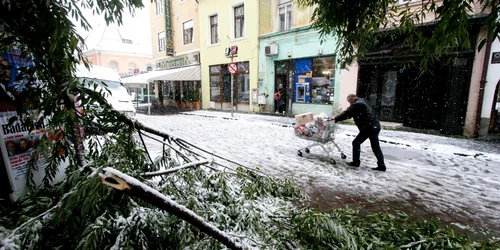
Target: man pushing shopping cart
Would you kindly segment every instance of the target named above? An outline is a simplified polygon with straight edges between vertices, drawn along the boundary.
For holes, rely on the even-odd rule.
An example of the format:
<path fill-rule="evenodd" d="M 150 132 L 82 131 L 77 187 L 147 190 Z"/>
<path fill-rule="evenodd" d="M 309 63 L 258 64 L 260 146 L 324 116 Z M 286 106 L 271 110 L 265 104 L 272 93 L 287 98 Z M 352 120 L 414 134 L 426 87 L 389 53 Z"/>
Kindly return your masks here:
<path fill-rule="evenodd" d="M 346 99 L 351 105 L 342 113 L 332 118 L 335 123 L 351 118 L 353 118 L 355 123 L 359 130 L 358 134 L 352 143 L 353 148 L 352 161 L 347 163 L 348 166 L 359 167 L 360 165 L 360 151 L 361 145 L 366 139 L 370 139 L 371 148 L 377 159 L 377 167 L 371 169 L 386 172 L 386 167 L 383 154 L 379 144 L 379 140 L 378 136 L 381 130 L 380 123 L 375 112 L 369 103 L 365 99 L 357 97 L 355 94 L 349 94 Z"/>

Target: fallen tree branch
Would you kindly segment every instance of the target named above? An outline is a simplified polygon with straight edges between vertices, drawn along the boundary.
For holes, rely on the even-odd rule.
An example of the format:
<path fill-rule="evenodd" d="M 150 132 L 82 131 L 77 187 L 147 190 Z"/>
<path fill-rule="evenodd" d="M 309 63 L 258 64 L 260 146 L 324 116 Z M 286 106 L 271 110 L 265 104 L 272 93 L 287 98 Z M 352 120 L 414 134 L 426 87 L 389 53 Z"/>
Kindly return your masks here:
<path fill-rule="evenodd" d="M 178 171 L 182 169 L 188 168 L 205 164 L 210 163 L 210 161 L 208 160 L 203 160 L 201 161 L 191 162 L 187 164 L 182 165 L 177 167 L 164 170 L 157 171 L 153 172 L 149 172 L 142 174 L 140 176 L 149 177 L 161 175 L 170 174 Z"/>
<path fill-rule="evenodd" d="M 239 244 L 234 241 L 225 233 L 207 222 L 202 218 L 192 211 L 181 205 L 173 201 L 158 191 L 148 186 L 136 179 L 119 171 L 112 168 L 104 168 L 103 173 L 99 175 L 102 183 L 120 191 L 124 191 L 126 194 L 134 196 L 143 200 L 178 217 L 194 226 L 206 234 L 211 236 L 226 246 L 231 249 L 243 249 Z"/>

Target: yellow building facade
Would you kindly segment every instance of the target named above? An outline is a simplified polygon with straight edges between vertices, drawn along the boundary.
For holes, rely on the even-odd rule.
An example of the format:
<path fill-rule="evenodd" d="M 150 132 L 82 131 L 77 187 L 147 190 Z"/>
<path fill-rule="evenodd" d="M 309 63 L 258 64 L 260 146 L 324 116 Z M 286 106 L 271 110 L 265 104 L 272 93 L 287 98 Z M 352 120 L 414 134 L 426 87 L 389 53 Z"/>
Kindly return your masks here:
<path fill-rule="evenodd" d="M 258 82 L 259 26 L 259 1 L 241 0 L 223 0 L 219 1 L 199 0 L 198 10 L 200 42 L 202 90 L 202 105 L 204 109 L 231 110 L 246 112 L 252 112 L 257 111 Z M 236 63 L 237 72 L 232 75 L 228 67 L 231 62 Z M 233 57 L 226 56 L 226 52 L 231 54 L 230 49 L 237 47 L 237 52 L 233 51 Z M 231 99 L 231 90 L 234 91 Z M 233 98 L 233 107 L 230 106 Z"/>
<path fill-rule="evenodd" d="M 190 103 L 199 102 L 201 85 L 199 73 L 200 55 L 200 41 L 198 16 L 198 4 L 196 0 L 157 0 L 150 3 L 149 9 L 150 13 L 152 52 L 155 67 L 155 71 L 162 71 L 163 75 L 157 73 L 151 74 L 156 76 L 155 79 L 149 78 L 150 89 L 154 89 L 154 93 L 151 93 L 158 101 L 160 108 L 166 110 L 179 109 L 183 110 L 190 109 Z M 179 69 L 189 67 L 189 72 L 180 73 Z"/>
<path fill-rule="evenodd" d="M 151 30 L 152 52 L 155 63 L 156 69 L 166 69 L 186 66 L 190 64 L 199 63 L 199 53 L 200 43 L 198 15 L 198 3 L 194 0 L 158 0 L 150 4 L 150 16 Z"/>

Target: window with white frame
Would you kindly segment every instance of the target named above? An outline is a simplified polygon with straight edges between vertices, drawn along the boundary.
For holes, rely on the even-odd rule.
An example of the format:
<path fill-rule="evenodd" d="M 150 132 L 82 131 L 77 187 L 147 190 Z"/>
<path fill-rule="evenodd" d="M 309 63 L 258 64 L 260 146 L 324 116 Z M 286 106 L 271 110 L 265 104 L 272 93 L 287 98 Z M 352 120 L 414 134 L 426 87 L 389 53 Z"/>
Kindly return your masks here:
<path fill-rule="evenodd" d="M 218 43 L 218 15 L 213 15 L 209 17 L 210 25 L 210 38 L 211 44 L 215 44 Z"/>
<path fill-rule="evenodd" d="M 193 20 L 189 20 L 189 21 L 183 23 L 183 44 L 185 45 L 193 43 Z"/>
<path fill-rule="evenodd" d="M 163 31 L 158 33 L 158 50 L 159 52 L 164 51 L 165 51 L 166 47 L 166 42 L 165 31 Z"/>
<path fill-rule="evenodd" d="M 279 31 L 281 32 L 286 31 L 291 29 L 292 15 L 292 7 L 291 0 L 280 0 L 279 3 L 278 9 L 279 13 Z"/>
<path fill-rule="evenodd" d="M 244 13 L 244 5 L 242 4 L 243 5 L 236 6 L 233 8 L 234 12 L 234 38 L 237 38 L 244 37 L 244 20 L 245 22 Z"/>
<path fill-rule="evenodd" d="M 164 0 L 156 0 L 156 15 L 159 15 L 164 13 Z"/>

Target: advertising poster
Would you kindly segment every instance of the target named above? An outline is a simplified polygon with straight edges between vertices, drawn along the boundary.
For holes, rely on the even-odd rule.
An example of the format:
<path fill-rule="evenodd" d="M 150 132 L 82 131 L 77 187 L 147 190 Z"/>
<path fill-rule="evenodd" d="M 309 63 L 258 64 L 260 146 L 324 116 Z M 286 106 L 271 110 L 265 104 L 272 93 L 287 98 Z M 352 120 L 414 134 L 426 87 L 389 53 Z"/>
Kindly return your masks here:
<path fill-rule="evenodd" d="M 36 82 L 27 80 L 26 78 L 20 77 L 21 71 L 33 65 L 29 58 L 23 58 L 18 50 L 7 53 L 0 52 L 0 149 L 5 171 L 1 171 L 0 174 L 8 176 L 2 176 L 2 180 L 9 179 L 11 189 L 10 200 L 15 201 L 26 192 L 26 174 L 28 170 L 28 164 L 31 159 L 36 159 L 36 170 L 33 171 L 34 181 L 36 185 L 40 184 L 44 176 L 44 169 L 46 162 L 42 154 L 33 158 L 35 149 L 46 136 L 43 135 L 46 133 L 45 127 L 46 121 L 41 122 L 39 127 L 30 129 L 23 126 L 16 112 L 15 103 L 19 103 L 21 97 L 28 84 L 36 85 Z M 30 105 L 30 103 L 23 103 L 23 105 Z M 30 113 L 34 116 L 34 110 Z M 11 119 L 16 117 L 19 119 Z"/>
<path fill-rule="evenodd" d="M 6 154 L 8 159 L 5 159 L 9 162 L 5 165 L 10 166 L 11 177 L 15 180 L 22 179 L 26 175 L 28 163 L 33 157 L 33 152 L 39 144 L 43 139 L 46 132 L 44 124 L 34 130 L 30 131 L 26 128 L 22 126 L 21 122 L 17 121 L 12 124 L 9 124 L 9 119 L 17 114 L 15 111 L 13 112 L 0 112 L 0 116 L 1 136 L 4 142 Z M 36 156 L 37 161 L 38 171 L 42 170 L 45 162 L 43 155 Z"/>

